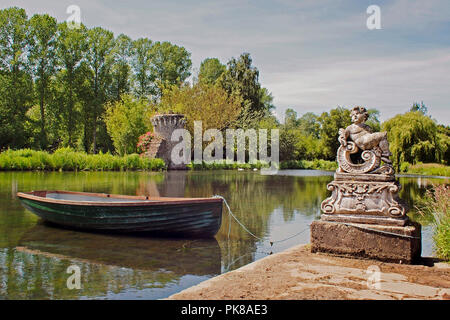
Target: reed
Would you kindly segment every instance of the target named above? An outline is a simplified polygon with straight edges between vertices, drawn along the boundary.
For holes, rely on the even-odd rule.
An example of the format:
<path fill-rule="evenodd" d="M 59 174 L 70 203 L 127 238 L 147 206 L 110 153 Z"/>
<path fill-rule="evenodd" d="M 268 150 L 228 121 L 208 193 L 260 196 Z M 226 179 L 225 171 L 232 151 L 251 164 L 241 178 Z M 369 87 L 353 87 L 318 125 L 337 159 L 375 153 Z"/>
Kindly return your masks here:
<path fill-rule="evenodd" d="M 436 255 L 440 258 L 450 262 L 450 186 L 443 184 L 439 185 L 434 185 L 432 189 L 428 189 L 425 195 L 416 205 L 417 210 L 426 220 L 431 222 L 433 226 L 433 237 Z"/>
<path fill-rule="evenodd" d="M 61 148 L 51 154 L 47 152 L 28 149 L 14 150 L 6 150 L 0 154 L 0 170 L 6 171 L 9 170 L 21 170 L 19 171 L 32 170 L 63 171 L 114 171 L 137 170 L 147 170 L 158 171 L 167 169 L 163 159 L 151 159 L 134 154 L 122 156 L 111 155 L 110 153 L 88 154 L 84 152 L 75 151 L 70 148 Z"/>

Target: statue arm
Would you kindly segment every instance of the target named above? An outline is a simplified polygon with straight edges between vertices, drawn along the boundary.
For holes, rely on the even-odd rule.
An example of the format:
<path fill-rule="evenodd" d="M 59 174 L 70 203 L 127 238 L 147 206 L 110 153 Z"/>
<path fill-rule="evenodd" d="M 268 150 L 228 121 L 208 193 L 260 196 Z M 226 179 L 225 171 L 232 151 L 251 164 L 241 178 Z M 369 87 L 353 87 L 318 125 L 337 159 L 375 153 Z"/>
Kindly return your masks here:
<path fill-rule="evenodd" d="M 346 129 L 340 128 L 339 131 L 339 136 L 338 141 L 345 147 L 347 144 L 347 139 L 349 135 L 349 131 Z"/>

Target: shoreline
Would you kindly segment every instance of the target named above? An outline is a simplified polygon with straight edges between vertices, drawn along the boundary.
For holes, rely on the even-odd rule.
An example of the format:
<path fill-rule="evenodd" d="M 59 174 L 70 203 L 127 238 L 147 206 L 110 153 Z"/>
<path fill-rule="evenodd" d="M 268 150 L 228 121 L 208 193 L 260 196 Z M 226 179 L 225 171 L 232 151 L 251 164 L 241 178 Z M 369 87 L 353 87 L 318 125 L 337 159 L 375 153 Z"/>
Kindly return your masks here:
<path fill-rule="evenodd" d="M 323 299 L 327 300 L 370 299 L 380 299 L 384 300 L 399 299 L 450 299 L 450 264 L 443 262 L 438 262 L 432 258 L 422 258 L 429 266 L 422 264 L 408 265 L 389 263 L 373 260 L 358 259 L 310 252 L 310 245 L 301 244 L 268 256 L 237 269 L 219 275 L 170 296 L 166 300 L 282 300 Z"/>

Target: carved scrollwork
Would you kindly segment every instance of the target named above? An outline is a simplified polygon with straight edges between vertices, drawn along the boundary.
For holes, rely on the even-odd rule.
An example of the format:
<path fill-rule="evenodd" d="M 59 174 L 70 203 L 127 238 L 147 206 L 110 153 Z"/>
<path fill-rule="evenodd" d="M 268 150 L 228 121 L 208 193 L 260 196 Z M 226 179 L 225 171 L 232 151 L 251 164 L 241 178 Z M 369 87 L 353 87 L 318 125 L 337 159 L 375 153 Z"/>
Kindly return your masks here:
<path fill-rule="evenodd" d="M 355 164 L 351 159 L 351 155 L 357 153 L 359 149 L 354 142 L 348 140 L 346 146 L 341 145 L 337 152 L 337 160 L 339 167 L 339 171 L 342 172 L 354 173 L 358 174 L 363 173 L 368 173 L 375 170 L 380 166 L 381 160 L 381 151 L 377 148 L 370 150 L 366 150 L 362 152 L 361 157 L 364 162 L 360 164 Z"/>
<path fill-rule="evenodd" d="M 390 217 L 403 217 L 406 213 L 406 207 L 399 202 L 398 193 L 400 189 L 399 185 L 395 182 L 385 182 L 381 183 L 373 182 L 340 182 L 334 181 L 328 184 L 327 188 L 332 191 L 332 195 L 323 201 L 321 205 L 322 211 L 327 214 L 359 214 L 380 215 Z"/>

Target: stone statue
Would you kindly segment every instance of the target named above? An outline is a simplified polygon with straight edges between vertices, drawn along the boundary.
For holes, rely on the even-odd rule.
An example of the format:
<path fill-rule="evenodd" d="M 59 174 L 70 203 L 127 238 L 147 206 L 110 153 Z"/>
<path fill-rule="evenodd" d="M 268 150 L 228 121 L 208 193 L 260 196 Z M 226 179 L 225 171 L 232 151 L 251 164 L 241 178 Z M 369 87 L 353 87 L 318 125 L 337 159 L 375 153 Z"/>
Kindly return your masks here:
<path fill-rule="evenodd" d="M 342 146 L 346 147 L 348 137 L 356 144 L 356 146 L 362 150 L 369 150 L 379 148 L 381 151 L 381 159 L 386 163 L 391 164 L 392 162 L 389 158 L 392 154 L 389 149 L 389 144 L 387 138 L 387 132 L 381 132 L 373 133 L 371 127 L 364 123 L 369 117 L 367 110 L 363 107 L 354 107 L 351 112 L 351 118 L 353 123 L 345 129 L 340 129 L 339 132 L 340 135 L 338 139 Z"/>
<path fill-rule="evenodd" d="M 398 193 L 401 187 L 395 179 L 392 162 L 389 158 L 391 154 L 386 132 L 378 132 L 374 133 L 370 127 L 364 123 L 368 117 L 367 109 L 361 107 L 354 107 L 351 112 L 352 124 L 344 129 L 340 129 L 338 140 L 341 145 L 337 152 L 338 169 L 335 174 L 335 180 L 328 185 L 328 189 L 332 191 L 332 196 L 322 202 L 322 210 L 327 215 L 338 215 L 327 217 L 332 220 L 374 221 L 404 225 L 407 219 L 406 215 L 407 207 L 398 197 Z M 384 164 L 380 165 L 383 160 Z"/>
<path fill-rule="evenodd" d="M 364 123 L 368 117 L 366 109 L 362 107 L 354 107 L 351 112 L 352 124 L 344 129 L 340 129 L 338 139 L 340 146 L 337 151 L 338 168 L 334 175 L 334 180 L 327 185 L 327 189 L 331 191 L 331 196 L 325 199 L 321 205 L 322 214 L 320 220 L 311 222 L 311 251 L 372 258 L 392 262 L 411 263 L 420 256 L 421 248 L 421 230 L 419 225 L 410 221 L 406 214 L 408 209 L 406 205 L 399 197 L 400 185 L 396 180 L 390 158 L 391 154 L 386 132 L 380 132 L 374 133 L 370 127 Z"/>

